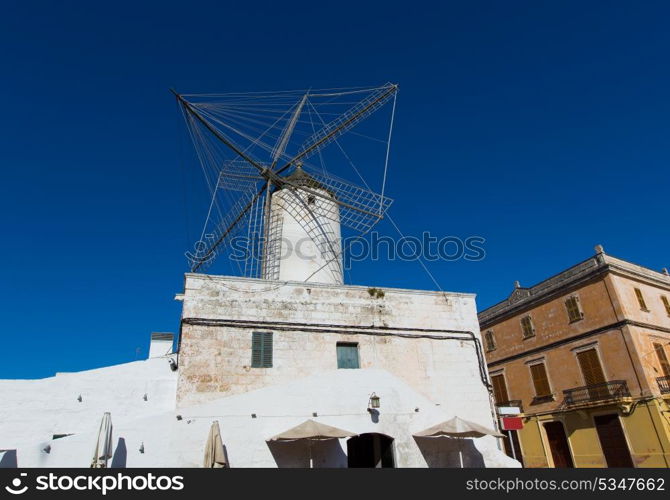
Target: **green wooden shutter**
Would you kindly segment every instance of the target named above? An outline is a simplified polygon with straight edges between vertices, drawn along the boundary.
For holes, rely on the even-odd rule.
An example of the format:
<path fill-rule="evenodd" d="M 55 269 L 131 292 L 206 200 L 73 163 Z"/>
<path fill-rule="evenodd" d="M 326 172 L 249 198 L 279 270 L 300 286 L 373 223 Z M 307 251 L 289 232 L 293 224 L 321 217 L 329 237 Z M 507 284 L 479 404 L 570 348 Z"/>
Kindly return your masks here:
<path fill-rule="evenodd" d="M 358 348 L 358 344 L 354 343 L 338 343 L 336 347 L 337 355 L 337 366 L 341 369 L 356 369 L 360 368 L 359 363 Z"/>
<path fill-rule="evenodd" d="M 272 367 L 273 355 L 273 341 L 272 332 L 252 332 L 252 357 L 251 366 L 254 368 L 267 368 Z"/>
<path fill-rule="evenodd" d="M 263 367 L 268 368 L 273 366 L 273 334 L 270 332 L 264 332 L 263 335 L 263 341 L 262 364 Z"/>
<path fill-rule="evenodd" d="M 262 333 L 258 332 L 252 332 L 252 359 L 251 366 L 255 368 L 261 367 L 262 363 Z"/>

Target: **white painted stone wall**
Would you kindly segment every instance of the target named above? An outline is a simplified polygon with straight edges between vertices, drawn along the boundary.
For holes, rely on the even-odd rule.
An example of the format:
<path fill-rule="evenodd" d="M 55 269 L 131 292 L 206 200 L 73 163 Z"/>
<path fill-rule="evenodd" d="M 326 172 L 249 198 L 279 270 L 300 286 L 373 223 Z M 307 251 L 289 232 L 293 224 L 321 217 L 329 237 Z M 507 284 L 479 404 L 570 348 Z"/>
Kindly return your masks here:
<path fill-rule="evenodd" d="M 131 421 L 141 417 L 163 413 L 174 408 L 177 374 L 170 369 L 167 356 L 75 373 L 59 373 L 53 377 L 36 380 L 0 380 L 0 450 L 18 450 L 19 466 L 37 465 L 47 458 L 41 450 L 49 444 L 59 442 L 51 440 L 54 434 L 84 434 L 98 430 L 103 413 L 109 410 L 117 422 Z M 37 457 L 27 462 L 29 456 Z"/>
<path fill-rule="evenodd" d="M 393 437 L 396 465 L 400 467 L 459 466 L 458 449 L 462 449 L 465 466 L 512 467 L 519 465 L 499 451 L 494 438 L 458 441 L 445 438 L 417 441 L 412 434 L 456 415 L 490 426 L 489 419 L 469 406 L 437 405 L 412 389 L 409 385 L 383 370 L 332 370 L 285 384 L 276 385 L 190 407 L 129 421 L 119 421 L 112 412 L 113 435 L 115 453 L 109 465 L 121 467 L 201 467 L 209 428 L 213 420 L 219 420 L 223 441 L 232 467 L 309 467 L 309 450 L 303 442 L 267 444 L 269 438 L 301 423 L 310 418 L 357 433 L 376 432 Z M 65 467 L 88 467 L 97 433 L 90 431 L 52 442 L 51 453 L 30 453 L 19 459 L 21 466 Z M 313 444 L 312 457 L 315 467 L 346 467 L 346 439 Z M 381 397 L 381 405 L 376 423 L 366 409 L 369 396 L 373 391 Z"/>
<path fill-rule="evenodd" d="M 60 374 L 49 379 L 0 381 L 0 449 L 17 450 L 19 467 L 88 467 L 99 424 L 105 410 L 112 412 L 114 452 L 110 467 L 201 467 L 205 441 L 212 421 L 218 419 L 232 467 L 307 466 L 310 451 L 301 443 L 267 445 L 268 438 L 311 418 L 358 433 L 378 432 L 393 437 L 397 467 L 458 466 L 458 448 L 462 448 L 466 466 L 519 466 L 500 451 L 496 439 L 490 437 L 460 442 L 444 438 L 418 441 L 411 434 L 457 415 L 489 427 L 494 426 L 487 390 L 481 382 L 472 341 L 445 339 L 448 330 L 472 331 L 479 338 L 474 295 L 391 289 L 370 295 L 367 287 L 281 282 L 187 274 L 185 284 L 182 337 L 178 372 L 171 371 L 167 356 L 77 373 Z M 257 329 L 275 332 L 274 367 L 267 369 L 250 369 L 251 332 Z M 317 444 L 312 450 L 315 466 L 346 467 L 346 440 Z M 359 342 L 362 369 L 336 369 L 336 341 Z M 372 418 L 366 407 L 372 391 L 381 397 L 379 419 Z M 69 437 L 53 440 L 52 435 L 71 433 Z M 438 338 L 419 338 L 427 333 Z"/>
<path fill-rule="evenodd" d="M 368 287 L 267 281 L 191 274 L 186 277 L 184 300 L 178 394 L 178 405 L 185 406 L 297 379 L 336 368 L 336 342 L 358 342 L 361 367 L 383 369 L 403 379 L 415 389 L 440 404 L 457 401 L 473 406 L 484 414 L 491 414 L 488 393 L 481 380 L 475 346 L 462 335 L 463 340 L 441 339 L 450 335 L 445 330 L 471 331 L 479 338 L 474 296 L 470 294 L 443 293 L 396 289 L 383 289 L 383 297 L 371 296 Z M 253 331 L 273 331 L 273 368 L 251 368 L 251 336 Z M 429 334 L 437 339 L 420 338 Z"/>

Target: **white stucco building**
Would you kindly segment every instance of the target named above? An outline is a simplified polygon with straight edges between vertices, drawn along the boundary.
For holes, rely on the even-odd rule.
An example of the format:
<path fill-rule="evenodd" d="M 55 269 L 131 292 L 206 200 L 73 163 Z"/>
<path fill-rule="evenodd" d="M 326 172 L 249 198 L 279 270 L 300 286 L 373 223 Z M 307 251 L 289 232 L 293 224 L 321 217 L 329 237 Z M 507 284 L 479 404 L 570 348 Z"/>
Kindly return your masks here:
<path fill-rule="evenodd" d="M 169 354 L 165 334 L 154 335 L 150 359 L 80 373 L 63 373 L 44 380 L 0 380 L 0 421 L 0 449 L 4 450 L 3 466 L 88 467 L 102 413 L 111 411 L 115 451 L 110 466 L 200 467 L 209 426 L 218 419 L 231 467 L 309 466 L 306 443 L 266 443 L 267 439 L 310 418 L 375 439 L 390 443 L 393 465 L 398 467 L 459 466 L 458 451 L 460 445 L 466 466 L 515 466 L 514 462 L 499 451 L 495 437 L 474 440 L 414 439 L 412 434 L 456 415 L 492 428 L 495 424 L 477 353 L 478 332 L 474 295 L 298 282 L 283 282 L 191 274 L 186 276 L 184 293 L 177 296 L 184 304 L 179 354 Z M 311 448 L 314 466 L 347 467 L 348 440 L 319 442 Z M 272 334 L 272 349 L 259 364 L 254 357 L 254 333 Z M 338 348 L 357 353 L 359 368 L 338 368 Z M 374 393 L 380 397 L 380 408 L 371 414 L 368 410 L 369 396 Z M 340 354 L 340 363 L 352 360 Z"/>
<path fill-rule="evenodd" d="M 413 434 L 456 416 L 492 429 L 496 425 L 481 346 L 474 295 L 343 285 L 341 270 L 341 251 L 335 205 L 321 198 L 318 225 L 327 228 L 311 248 L 311 258 L 269 255 L 275 262 L 266 265 L 266 280 L 187 273 L 183 292 L 176 297 L 184 303 L 176 352 L 172 353 L 172 338 L 166 334 L 153 334 L 148 360 L 77 373 L 63 373 L 44 380 L 0 380 L 0 465 L 28 467 L 89 467 L 102 413 L 112 413 L 114 453 L 108 464 L 113 467 L 202 467 L 206 439 L 212 422 L 218 420 L 229 463 L 233 467 L 307 467 L 311 461 L 315 467 L 459 467 L 461 455 L 465 466 L 519 466 L 500 450 L 496 438 L 488 436 L 477 439 L 415 438 Z M 306 441 L 268 442 L 269 438 L 309 419 L 343 429 L 358 436 L 317 442 L 308 447 Z M 311 233 L 282 212 L 286 193 L 279 189 L 273 194 L 274 229 L 294 244 Z M 318 190 L 308 176 L 292 178 Z M 379 408 L 371 408 L 371 396 L 379 396 Z"/>

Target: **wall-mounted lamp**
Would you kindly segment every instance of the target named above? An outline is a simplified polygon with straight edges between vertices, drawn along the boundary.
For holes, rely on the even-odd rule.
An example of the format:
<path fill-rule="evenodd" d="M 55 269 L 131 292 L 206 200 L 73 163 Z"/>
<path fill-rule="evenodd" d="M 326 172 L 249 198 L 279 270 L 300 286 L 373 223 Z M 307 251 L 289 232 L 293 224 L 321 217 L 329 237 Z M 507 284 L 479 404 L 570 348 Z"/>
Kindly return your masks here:
<path fill-rule="evenodd" d="M 139 452 L 142 454 L 144 454 L 145 450 L 143 442 L 142 442 L 139 448 Z"/>
<path fill-rule="evenodd" d="M 169 364 L 170 368 L 172 371 L 176 371 L 178 368 L 178 366 L 176 362 L 173 358 L 169 358 Z"/>
<path fill-rule="evenodd" d="M 251 414 L 251 418 L 255 418 L 253 419 L 257 418 L 257 414 L 253 413 Z"/>
<path fill-rule="evenodd" d="M 82 396 L 80 394 L 77 398 L 78 402 L 82 402 L 83 400 Z"/>
<path fill-rule="evenodd" d="M 318 413 L 317 412 L 313 412 L 312 415 L 314 417 L 318 417 Z"/>
<path fill-rule="evenodd" d="M 146 401 L 148 401 L 148 396 L 146 392 L 143 396 L 143 400 Z"/>
<path fill-rule="evenodd" d="M 48 454 L 49 454 L 51 450 L 51 446 L 52 445 L 48 444 L 41 450 L 44 452 Z"/>
<path fill-rule="evenodd" d="M 368 412 L 372 413 L 372 411 L 379 408 L 380 406 L 380 397 L 378 396 L 373 392 L 370 396 L 368 403 L 368 409 L 367 407 Z"/>
<path fill-rule="evenodd" d="M 183 420 L 182 419 L 182 416 L 180 415 L 176 415 L 176 419 L 179 421 Z"/>

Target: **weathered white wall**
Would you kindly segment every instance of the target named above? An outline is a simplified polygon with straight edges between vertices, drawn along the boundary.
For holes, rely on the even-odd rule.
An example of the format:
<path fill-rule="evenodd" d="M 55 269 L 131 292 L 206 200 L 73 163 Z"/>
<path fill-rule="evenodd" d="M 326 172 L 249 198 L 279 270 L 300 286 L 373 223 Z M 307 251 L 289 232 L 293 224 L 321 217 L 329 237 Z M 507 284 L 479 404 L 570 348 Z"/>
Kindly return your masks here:
<path fill-rule="evenodd" d="M 0 380 L 0 449 L 18 449 L 19 466 L 23 466 L 27 456 L 32 455 L 43 458 L 40 450 L 51 443 L 53 434 L 86 433 L 97 429 L 104 412 L 110 411 L 117 422 L 130 421 L 143 416 L 159 414 L 174 408 L 177 374 L 170 369 L 167 356 L 75 373 L 59 373 L 53 377 L 36 380 Z M 142 399 L 145 393 L 148 400 Z"/>
<path fill-rule="evenodd" d="M 481 381 L 474 343 L 466 341 L 420 338 L 421 335 L 447 336 L 434 330 L 472 331 L 479 338 L 474 295 L 394 289 L 384 289 L 383 297 L 371 296 L 368 287 L 278 282 L 200 275 L 187 275 L 185 287 L 178 393 L 178 405 L 184 406 L 293 380 L 336 368 L 336 342 L 358 342 L 361 367 L 384 369 L 401 378 L 437 403 L 462 402 L 475 407 L 484 414 L 491 413 L 487 391 Z M 251 368 L 251 334 L 255 331 L 273 331 L 273 368 Z M 193 320 L 215 320 L 210 324 L 190 324 Z"/>
<path fill-rule="evenodd" d="M 199 275 L 186 275 L 179 372 L 172 372 L 165 357 L 33 381 L 0 381 L 0 449 L 18 449 L 18 466 L 57 467 L 88 466 L 100 420 L 105 411 L 112 412 L 115 454 L 109 465 L 120 467 L 200 467 L 209 426 L 213 420 L 219 420 L 232 467 L 306 466 L 310 457 L 302 443 L 267 445 L 267 438 L 312 418 L 358 433 L 377 432 L 393 437 L 397 466 L 458 466 L 457 442 L 446 439 L 415 441 L 412 434 L 456 415 L 489 427 L 494 427 L 487 391 L 480 379 L 473 343 L 462 340 L 419 338 L 420 334 L 448 335 L 433 330 L 467 330 L 479 334 L 473 295 L 385 289 L 382 297 L 369 295 L 367 287 L 279 282 Z M 462 442 L 467 466 L 516 466 L 497 447 L 495 438 Z M 274 367 L 266 369 L 250 369 L 252 331 L 258 329 L 275 332 Z M 315 446 L 315 466 L 346 466 L 345 440 Z M 359 342 L 362 369 L 336 370 L 336 341 Z M 367 411 L 367 401 L 373 391 L 383 399 L 378 422 Z M 75 435 L 52 441 L 53 433 Z"/>
<path fill-rule="evenodd" d="M 280 443 L 269 445 L 265 440 L 310 418 L 357 433 L 376 432 L 393 437 L 397 467 L 447 466 L 458 466 L 458 446 L 463 447 L 465 466 L 519 466 L 498 450 L 494 438 L 458 441 L 441 438 L 419 443 L 410 435 L 456 415 L 490 426 L 490 419 L 468 405 L 437 405 L 412 389 L 409 385 L 383 370 L 333 370 L 285 384 L 281 384 L 138 420 L 118 422 L 112 412 L 114 448 L 118 450 L 119 442 L 124 443 L 109 464 L 131 467 L 201 467 L 208 430 L 213 420 L 219 420 L 223 440 L 232 467 L 306 467 L 309 463 L 309 453 L 304 443 Z M 20 459 L 20 466 L 88 467 L 95 439 L 95 431 L 54 441 L 50 453 L 32 454 Z M 334 442 L 318 443 L 313 447 L 314 467 L 346 467 L 346 439 Z M 373 391 L 381 397 L 378 421 L 374 421 L 366 409 L 369 396 Z M 144 453 L 138 451 L 143 443 Z"/>

